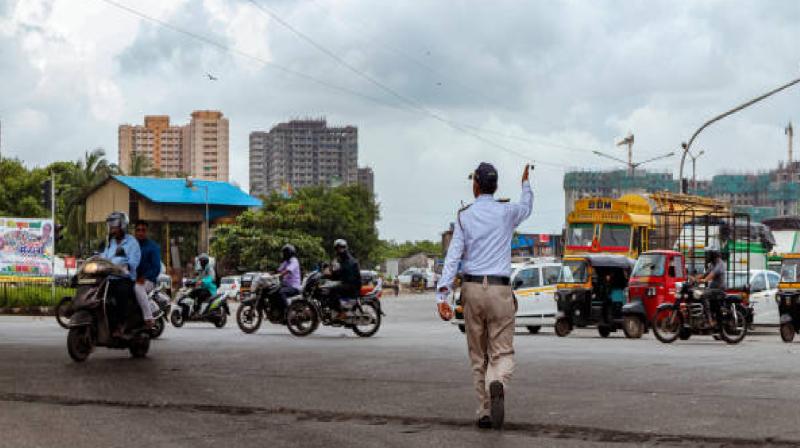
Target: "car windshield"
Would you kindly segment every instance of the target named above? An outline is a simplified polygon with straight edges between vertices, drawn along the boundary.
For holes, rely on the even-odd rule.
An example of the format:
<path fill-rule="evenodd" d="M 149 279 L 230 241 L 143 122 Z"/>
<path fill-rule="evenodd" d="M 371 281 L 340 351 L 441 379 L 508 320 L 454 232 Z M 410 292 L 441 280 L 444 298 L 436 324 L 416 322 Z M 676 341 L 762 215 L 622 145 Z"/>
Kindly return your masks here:
<path fill-rule="evenodd" d="M 588 278 L 588 262 L 577 260 L 565 261 L 561 269 L 559 279 L 559 283 L 585 283 Z"/>
<path fill-rule="evenodd" d="M 627 225 L 605 224 L 602 229 L 600 241 L 600 246 L 611 247 L 628 247 L 630 243 L 631 231 L 631 226 Z"/>
<path fill-rule="evenodd" d="M 781 271 L 781 282 L 792 283 L 800 282 L 800 259 L 793 259 L 789 260 L 784 260 L 782 264 Z"/>
<path fill-rule="evenodd" d="M 635 277 L 660 276 L 664 275 L 666 256 L 662 254 L 643 254 L 638 259 L 634 267 L 632 276 Z"/>
<path fill-rule="evenodd" d="M 567 245 L 572 246 L 591 247 L 593 238 L 594 224 L 588 223 L 576 223 L 570 225 L 567 238 L 568 240 Z"/>

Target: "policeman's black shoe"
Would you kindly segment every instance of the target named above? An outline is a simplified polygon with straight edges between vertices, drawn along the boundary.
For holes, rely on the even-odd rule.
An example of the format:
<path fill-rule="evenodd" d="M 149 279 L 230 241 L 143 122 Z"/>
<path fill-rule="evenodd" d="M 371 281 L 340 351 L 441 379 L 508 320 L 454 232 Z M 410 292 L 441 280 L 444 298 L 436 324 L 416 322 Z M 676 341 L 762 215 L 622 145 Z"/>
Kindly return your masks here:
<path fill-rule="evenodd" d="M 492 427 L 492 422 L 490 417 L 488 416 L 484 416 L 480 418 L 479 418 L 477 422 L 476 423 L 477 427 L 481 429 L 491 429 Z"/>
<path fill-rule="evenodd" d="M 493 381 L 490 385 L 490 406 L 491 424 L 494 429 L 502 429 L 504 418 L 504 389 L 503 384 L 499 381 Z"/>

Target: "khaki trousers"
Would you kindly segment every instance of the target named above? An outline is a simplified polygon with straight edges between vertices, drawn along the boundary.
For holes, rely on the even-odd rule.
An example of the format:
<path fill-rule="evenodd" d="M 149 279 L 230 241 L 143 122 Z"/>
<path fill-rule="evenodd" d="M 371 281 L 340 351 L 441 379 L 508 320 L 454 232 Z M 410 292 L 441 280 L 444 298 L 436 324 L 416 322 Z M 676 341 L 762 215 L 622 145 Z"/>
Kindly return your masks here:
<path fill-rule="evenodd" d="M 492 285 L 470 282 L 463 282 L 461 296 L 464 312 L 468 350 L 472 368 L 474 385 L 479 399 L 478 418 L 489 414 L 490 400 L 488 386 L 494 381 L 501 381 L 506 389 L 514 369 L 513 350 L 513 339 L 515 324 L 516 303 L 510 286 Z"/>

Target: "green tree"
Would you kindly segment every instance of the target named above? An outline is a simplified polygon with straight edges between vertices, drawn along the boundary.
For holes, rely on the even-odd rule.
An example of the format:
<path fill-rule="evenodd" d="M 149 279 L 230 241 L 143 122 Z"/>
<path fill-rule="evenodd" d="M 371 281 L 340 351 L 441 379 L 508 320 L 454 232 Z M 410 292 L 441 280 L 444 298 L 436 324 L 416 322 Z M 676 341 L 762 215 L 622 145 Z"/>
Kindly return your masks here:
<path fill-rule="evenodd" d="M 154 170 L 151 162 L 145 155 L 138 153 L 134 152 L 131 154 L 130 167 L 129 171 L 124 174 L 131 176 L 150 176 L 154 174 Z"/>

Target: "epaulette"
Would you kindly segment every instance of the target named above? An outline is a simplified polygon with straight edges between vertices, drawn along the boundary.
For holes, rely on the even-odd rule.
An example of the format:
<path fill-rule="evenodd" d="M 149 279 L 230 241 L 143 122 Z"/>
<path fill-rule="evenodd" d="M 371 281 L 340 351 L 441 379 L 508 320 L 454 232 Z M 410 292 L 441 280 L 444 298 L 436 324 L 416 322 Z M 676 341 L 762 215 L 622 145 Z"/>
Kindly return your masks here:
<path fill-rule="evenodd" d="M 508 198 L 499 198 L 501 199 L 497 199 L 496 202 L 503 203 L 509 203 L 510 201 L 510 199 Z"/>
<path fill-rule="evenodd" d="M 463 226 L 461 222 L 461 213 L 469 208 L 473 204 L 468 204 L 466 205 L 462 205 L 461 209 L 457 212 L 457 219 L 459 226 L 463 232 Z"/>

